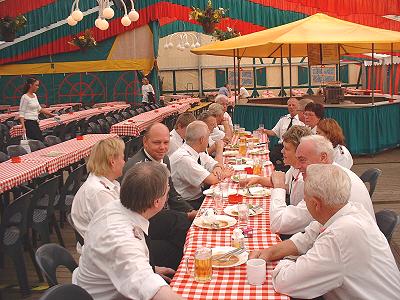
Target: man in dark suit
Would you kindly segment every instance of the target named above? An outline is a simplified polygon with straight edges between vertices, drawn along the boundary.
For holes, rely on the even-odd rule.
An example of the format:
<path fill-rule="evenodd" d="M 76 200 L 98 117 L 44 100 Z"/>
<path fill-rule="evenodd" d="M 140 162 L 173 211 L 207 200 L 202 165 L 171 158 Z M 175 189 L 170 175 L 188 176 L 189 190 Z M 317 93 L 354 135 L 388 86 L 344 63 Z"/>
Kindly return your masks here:
<path fill-rule="evenodd" d="M 182 254 L 187 231 L 197 213 L 190 204 L 183 200 L 174 187 L 171 176 L 169 182 L 170 189 L 165 209 L 164 209 L 150 219 L 149 236 L 152 240 L 167 240 L 173 243 L 177 248 L 179 254 L 174 257 L 168 258 L 169 262 L 161 261 L 166 265 L 174 268 L 174 264 L 179 264 Z M 143 147 L 132 157 L 126 162 L 123 171 L 123 178 L 129 169 L 138 163 L 149 161 L 155 161 L 164 164 L 170 170 L 170 162 L 167 155 L 170 136 L 168 128 L 164 125 L 160 123 L 155 123 L 148 128 L 143 138 Z M 157 247 L 153 247 L 149 245 L 155 259 L 160 258 L 165 259 L 165 254 L 164 249 Z"/>

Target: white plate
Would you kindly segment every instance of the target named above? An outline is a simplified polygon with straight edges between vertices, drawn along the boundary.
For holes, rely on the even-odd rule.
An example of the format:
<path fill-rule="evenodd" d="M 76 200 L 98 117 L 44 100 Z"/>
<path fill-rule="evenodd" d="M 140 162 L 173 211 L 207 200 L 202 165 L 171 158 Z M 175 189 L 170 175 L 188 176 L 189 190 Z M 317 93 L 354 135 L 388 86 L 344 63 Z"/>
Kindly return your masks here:
<path fill-rule="evenodd" d="M 250 194 L 249 192 L 248 194 L 246 190 L 239 190 L 238 193 L 246 197 L 252 198 L 256 198 L 269 197 L 271 194 L 271 190 L 267 188 L 261 187 L 250 187 L 249 190 Z"/>
<path fill-rule="evenodd" d="M 239 151 L 233 150 L 231 151 L 225 151 L 223 152 L 223 156 L 237 156 L 239 153 Z"/>
<path fill-rule="evenodd" d="M 237 175 L 232 175 L 231 178 L 233 182 L 238 183 L 239 181 L 239 174 L 235 174 Z M 259 177 L 259 175 L 249 174 L 247 174 L 247 179 Z"/>
<path fill-rule="evenodd" d="M 223 229 L 233 226 L 237 223 L 237 220 L 234 218 L 229 216 L 223 215 L 216 215 L 215 217 L 217 221 L 223 222 L 225 223 L 218 228 L 215 228 L 210 225 L 204 224 L 203 219 L 203 217 L 198 217 L 193 220 L 193 224 L 197 226 L 198 227 L 208 229 L 212 229 L 216 230 Z"/>
<path fill-rule="evenodd" d="M 269 152 L 269 150 L 261 149 L 252 149 L 254 150 L 249 150 L 248 153 L 250 155 L 261 155 L 268 154 Z"/>
<path fill-rule="evenodd" d="M 209 188 L 211 189 L 204 190 L 203 193 L 204 195 L 209 196 L 213 196 L 214 192 L 214 188 Z M 229 188 L 228 191 L 228 195 L 224 195 L 222 196 L 226 197 L 230 195 L 236 194 L 237 192 L 237 190 L 232 188 Z"/>
<path fill-rule="evenodd" d="M 238 210 L 237 205 L 229 205 L 231 206 L 227 206 L 224 210 L 224 213 L 231 216 L 236 217 L 238 216 Z M 258 215 L 264 212 L 264 209 L 261 207 L 256 208 L 258 209 L 253 209 L 251 204 L 250 203 L 249 212 L 249 216 L 253 216 Z"/>
<path fill-rule="evenodd" d="M 248 254 L 249 255 L 247 251 L 244 252 L 236 256 L 240 260 L 236 262 L 235 263 L 223 266 L 219 265 L 214 265 L 214 262 L 212 265 L 213 268 L 228 268 L 238 266 L 243 264 L 247 262 L 248 258 Z M 226 253 L 235 249 L 236 248 L 232 247 L 225 246 L 223 247 L 216 247 L 212 248 L 212 255 L 222 254 Z"/>
<path fill-rule="evenodd" d="M 231 167 L 232 167 L 234 171 L 243 171 L 246 169 L 244 168 L 250 167 L 252 166 L 245 164 L 241 164 L 243 165 L 231 165 Z"/>

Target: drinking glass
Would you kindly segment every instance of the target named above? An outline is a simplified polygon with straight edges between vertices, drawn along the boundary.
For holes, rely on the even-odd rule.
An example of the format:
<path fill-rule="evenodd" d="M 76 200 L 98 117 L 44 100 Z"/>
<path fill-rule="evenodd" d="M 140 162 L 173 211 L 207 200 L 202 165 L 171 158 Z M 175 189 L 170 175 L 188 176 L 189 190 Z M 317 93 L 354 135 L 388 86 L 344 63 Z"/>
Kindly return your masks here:
<path fill-rule="evenodd" d="M 234 124 L 234 133 L 238 133 L 239 131 L 240 125 L 238 124 Z"/>
<path fill-rule="evenodd" d="M 239 145 L 239 154 L 243 156 L 245 156 L 247 152 L 246 142 L 240 142 Z"/>
<path fill-rule="evenodd" d="M 253 139 L 249 139 L 247 143 L 247 146 L 249 150 L 255 149 L 254 148 L 254 143 Z"/>
<path fill-rule="evenodd" d="M 222 196 L 223 198 L 227 198 L 228 197 L 229 183 L 225 181 L 221 181 L 219 185 L 219 189 L 221 190 Z"/>
<path fill-rule="evenodd" d="M 248 204 L 246 203 L 240 203 L 242 204 L 238 204 L 237 209 L 238 207 L 238 226 L 242 228 L 247 228 L 248 221 L 249 215 L 249 211 Z"/>
<path fill-rule="evenodd" d="M 262 159 L 256 158 L 254 159 L 253 168 L 253 174 L 258 175 L 262 175 L 262 163 L 263 165 Z"/>
<path fill-rule="evenodd" d="M 194 280 L 200 283 L 205 283 L 211 281 L 212 277 L 212 249 L 205 247 L 196 250 L 194 257 L 188 257 L 186 260 L 186 271 L 194 277 Z M 190 258 L 194 258 L 194 267 L 193 272 L 190 272 L 188 262 Z"/>
<path fill-rule="evenodd" d="M 224 201 L 223 198 L 223 194 L 221 190 L 220 189 L 216 189 L 215 188 L 213 197 L 214 207 L 218 215 L 221 215 L 222 213 Z"/>
<path fill-rule="evenodd" d="M 245 188 L 247 183 L 247 174 L 246 172 L 243 172 L 239 173 L 239 187 L 241 188 Z"/>
<path fill-rule="evenodd" d="M 262 285 L 266 280 L 266 261 L 262 259 L 249 259 L 247 262 L 247 279 L 249 284 L 252 285 Z"/>

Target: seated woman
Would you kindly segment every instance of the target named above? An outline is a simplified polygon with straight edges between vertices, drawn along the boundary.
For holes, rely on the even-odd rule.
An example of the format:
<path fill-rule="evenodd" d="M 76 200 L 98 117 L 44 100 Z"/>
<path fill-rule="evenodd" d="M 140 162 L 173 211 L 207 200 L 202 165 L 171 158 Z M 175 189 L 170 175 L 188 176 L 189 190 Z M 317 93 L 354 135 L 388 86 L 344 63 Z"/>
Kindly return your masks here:
<path fill-rule="evenodd" d="M 71 215 L 74 224 L 79 233 L 84 237 L 88 226 L 93 216 L 100 208 L 113 201 L 119 200 L 120 192 L 120 184 L 116 179 L 120 177 L 125 163 L 124 156 L 125 145 L 122 139 L 118 138 L 109 138 L 98 142 L 92 149 L 87 165 L 88 170 L 90 173 L 87 180 L 80 188 L 75 196 L 72 204 Z"/>
<path fill-rule="evenodd" d="M 304 124 L 310 127 L 312 131 L 313 134 L 316 134 L 316 130 L 318 122 L 323 119 L 324 119 L 324 107 L 322 104 L 318 103 L 310 102 L 305 106 L 304 113 Z"/>
<path fill-rule="evenodd" d="M 289 169 L 285 174 L 286 191 L 289 196 L 289 204 L 293 205 L 297 205 L 304 197 L 304 188 L 303 190 L 304 183 L 303 178 L 301 172 L 297 169 L 298 161 L 296 157 L 296 150 L 299 144 L 302 137 L 312 135 L 311 129 L 306 126 L 294 125 L 288 131 L 284 133 L 282 137 L 283 141 L 283 151 L 282 149 L 284 164 L 291 167 Z M 272 187 L 271 177 L 260 177 L 249 180 L 248 185 L 256 184 L 260 184 Z"/>
<path fill-rule="evenodd" d="M 334 162 L 346 168 L 350 169 L 353 164 L 353 160 L 351 154 L 348 149 L 344 146 L 345 142 L 345 138 L 342 130 L 339 124 L 333 119 L 323 119 L 318 122 L 317 128 L 317 134 L 321 135 L 325 137 L 330 140 L 334 148 Z"/>

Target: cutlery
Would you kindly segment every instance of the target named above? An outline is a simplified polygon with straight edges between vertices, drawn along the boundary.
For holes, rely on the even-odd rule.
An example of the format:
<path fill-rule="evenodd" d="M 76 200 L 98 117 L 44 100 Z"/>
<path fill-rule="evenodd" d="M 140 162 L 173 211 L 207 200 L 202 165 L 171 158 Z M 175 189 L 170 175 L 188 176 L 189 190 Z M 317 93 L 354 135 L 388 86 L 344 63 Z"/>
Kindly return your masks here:
<path fill-rule="evenodd" d="M 220 255 L 221 256 L 215 257 L 214 256 L 213 260 L 218 260 L 218 261 L 225 258 L 225 257 L 229 256 L 229 257 L 233 255 L 239 253 L 237 252 L 243 253 L 241 252 L 245 251 L 245 248 L 236 248 L 232 250 Z"/>
<path fill-rule="evenodd" d="M 225 256 L 215 259 L 214 260 L 221 262 L 226 262 L 230 260 L 230 259 L 233 255 L 237 255 L 241 254 L 247 250 L 243 248 L 238 248 L 238 251 L 235 252 L 227 255 L 225 253 Z"/>

